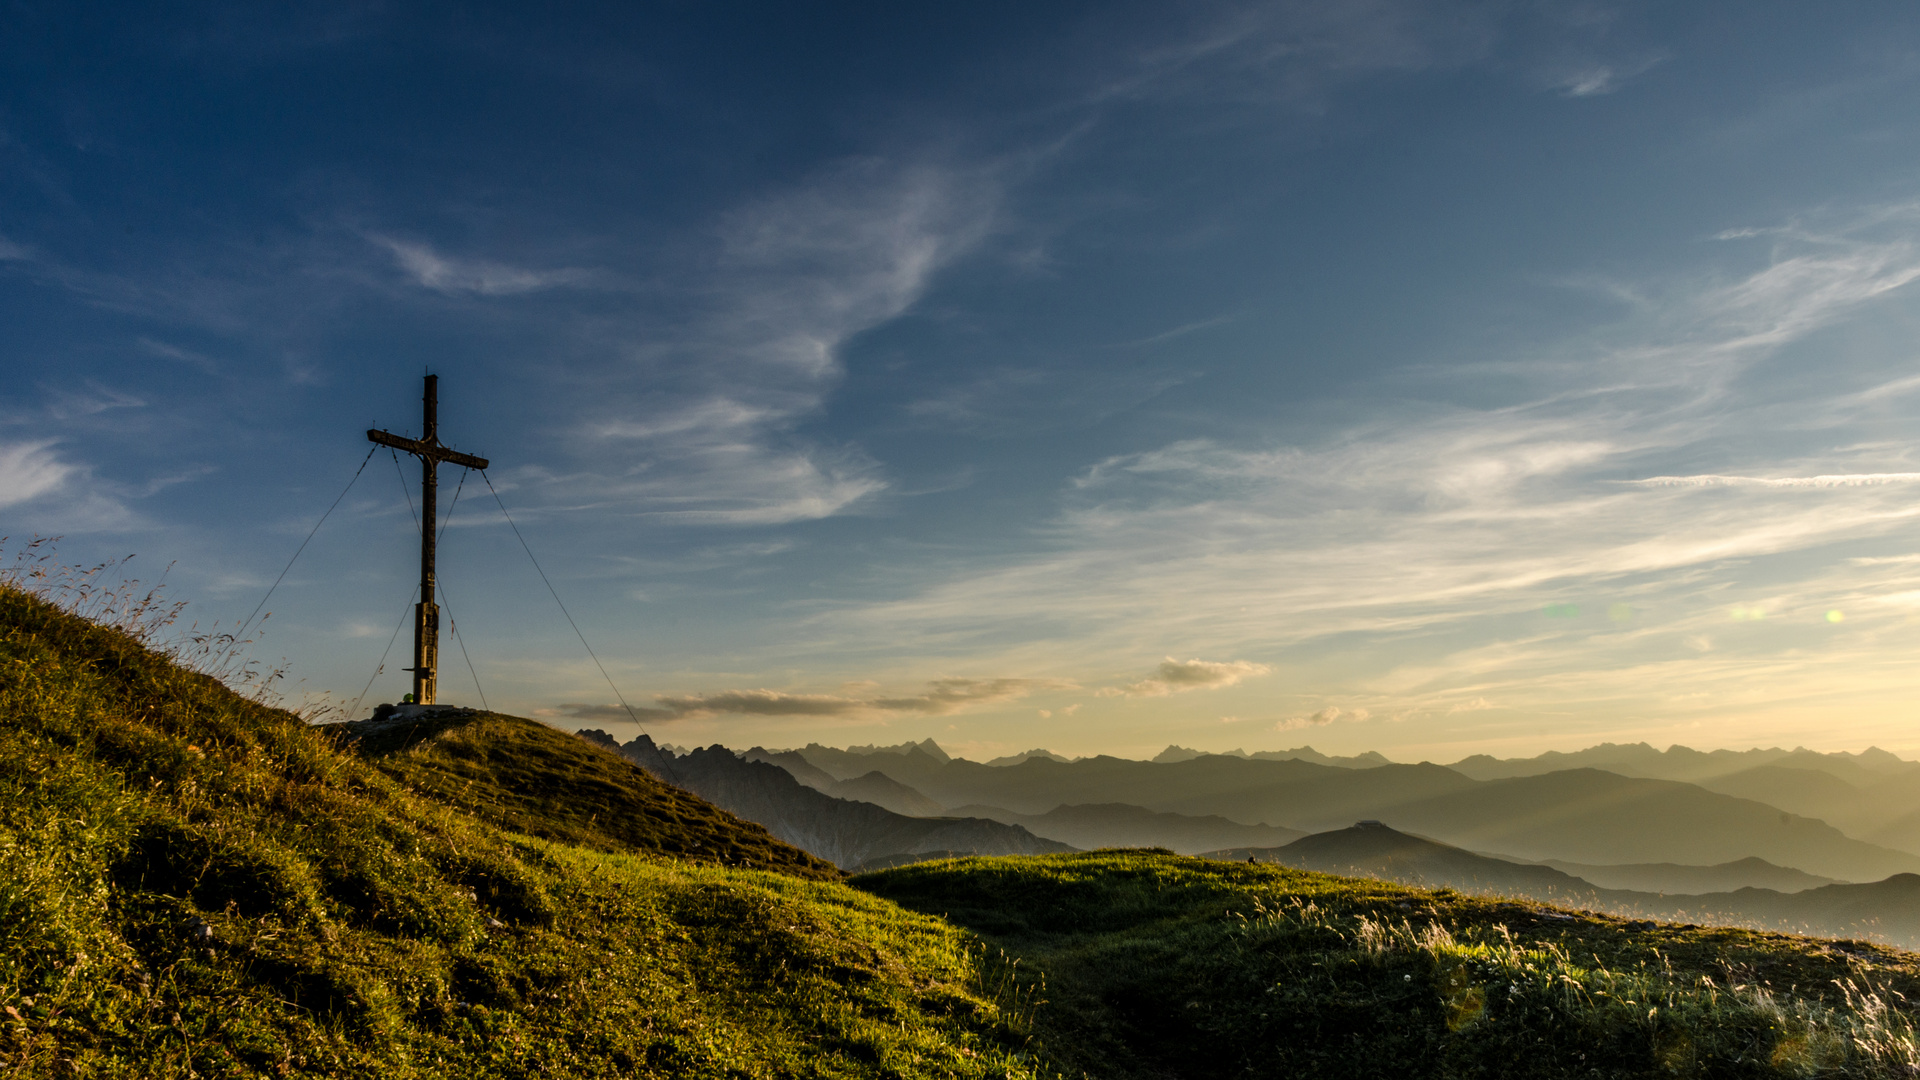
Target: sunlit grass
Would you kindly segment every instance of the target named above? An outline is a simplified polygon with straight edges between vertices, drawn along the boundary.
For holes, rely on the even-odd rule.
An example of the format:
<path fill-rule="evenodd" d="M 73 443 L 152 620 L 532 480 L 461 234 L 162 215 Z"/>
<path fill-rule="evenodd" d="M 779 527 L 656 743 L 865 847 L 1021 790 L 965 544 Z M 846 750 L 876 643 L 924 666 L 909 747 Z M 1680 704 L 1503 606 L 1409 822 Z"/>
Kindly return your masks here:
<path fill-rule="evenodd" d="M 1108 852 L 921 864 L 855 879 L 857 884 L 919 910 L 941 912 L 1022 958 L 1033 980 L 1045 979 L 1048 1006 L 1037 1013 L 1039 1040 L 1057 1065 L 1100 1077 L 1365 1076 L 1911 1076 L 1920 1071 L 1909 999 L 1920 991 L 1912 956 L 1785 935 L 1690 927 L 1633 928 L 1617 920 L 1545 907 L 1285 869 L 1184 858 L 1163 852 Z"/>

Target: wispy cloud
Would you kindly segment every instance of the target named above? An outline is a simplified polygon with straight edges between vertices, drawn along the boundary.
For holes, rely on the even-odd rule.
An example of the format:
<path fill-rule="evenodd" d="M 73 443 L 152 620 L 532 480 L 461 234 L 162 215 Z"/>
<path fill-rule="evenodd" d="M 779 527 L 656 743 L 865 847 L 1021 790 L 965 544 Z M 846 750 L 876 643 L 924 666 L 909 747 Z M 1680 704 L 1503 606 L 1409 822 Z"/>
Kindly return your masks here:
<path fill-rule="evenodd" d="M 214 373 L 219 366 L 210 358 L 200 353 L 146 337 L 137 338 L 138 344 L 149 353 L 186 364 L 207 373 Z"/>
<path fill-rule="evenodd" d="M 92 415 L 115 409 L 144 407 L 148 404 L 144 399 L 103 385 L 89 379 L 82 388 L 69 390 L 58 387 L 42 387 L 48 399 L 48 411 L 57 421 Z"/>
<path fill-rule="evenodd" d="M 833 375 L 838 369 L 838 349 L 850 336 L 899 314 L 920 297 L 934 273 L 980 240 L 998 203 L 999 185 L 993 170 L 864 159 L 843 164 L 794 189 L 744 206 L 727 216 L 720 229 L 719 322 L 706 326 L 706 333 L 741 350 L 740 354 L 809 376 Z"/>
<path fill-rule="evenodd" d="M 1286 731 L 1331 724 L 1339 721 L 1358 722 L 1370 718 L 1371 714 L 1368 709 L 1345 710 L 1337 706 L 1329 706 L 1316 712 L 1282 719 L 1274 724 L 1274 731 Z"/>
<path fill-rule="evenodd" d="M 1316 108 L 1331 89 L 1370 75 L 1456 67 L 1488 56 L 1498 41 L 1501 27 L 1498 12 L 1469 5 L 1436 5 L 1384 0 L 1332 3 L 1282 2 L 1236 5 L 1217 15 L 1205 15 L 1165 36 L 1162 42 L 1140 52 L 1131 68 L 1099 85 L 1091 100 L 1185 95 L 1216 99 L 1287 103 L 1304 108 Z"/>
<path fill-rule="evenodd" d="M 721 715 L 776 717 L 867 717 L 902 714 L 941 716 L 1004 704 L 1040 692 L 1078 689 L 1077 684 L 1060 679 L 1003 678 L 983 679 L 947 678 L 930 681 L 922 693 L 899 696 L 865 696 L 795 693 L 765 689 L 747 689 L 658 698 L 659 708 L 637 709 L 641 721 L 709 718 Z M 565 703 L 557 708 L 561 715 L 582 720 L 616 721 L 629 719 L 625 709 L 617 706 Z"/>
<path fill-rule="evenodd" d="M 77 471 L 76 467 L 61 461 L 52 451 L 53 441 L 0 444 L 0 507 L 16 505 L 60 490 Z"/>
<path fill-rule="evenodd" d="M 1631 481 L 1626 483 L 1655 487 L 1742 487 L 1765 488 L 1825 488 L 1871 486 L 1920 482 L 1920 472 L 1843 474 L 1804 477 L 1759 477 L 1720 475 L 1660 476 Z"/>
<path fill-rule="evenodd" d="M 397 265 L 420 286 L 447 294 L 472 294 L 493 297 L 535 292 L 589 282 L 593 275 L 588 271 L 576 268 L 538 270 L 516 267 L 488 260 L 459 258 L 438 252 L 427 244 L 374 234 L 367 238 L 391 252 Z"/>
<path fill-rule="evenodd" d="M 1181 661 L 1169 657 L 1162 661 L 1154 676 L 1125 686 L 1105 688 L 1098 692 L 1101 696 L 1160 697 L 1193 690 L 1222 688 L 1235 685 L 1248 678 L 1270 674 L 1270 665 L 1245 661 L 1218 662 L 1195 659 Z"/>
<path fill-rule="evenodd" d="M 841 514 L 888 488 L 878 464 L 857 448 L 801 438 L 793 428 L 818 410 L 841 376 L 841 351 L 852 337 L 902 314 L 922 296 L 936 274 L 985 236 L 998 206 L 1001 188 L 995 168 L 867 158 L 838 164 L 793 187 L 756 198 L 723 215 L 713 228 L 711 249 L 675 293 L 684 313 L 648 328 L 648 339 L 628 345 L 640 369 L 657 374 L 646 393 L 605 393 L 580 429 L 593 455 L 632 462 L 625 474 L 586 477 L 601 505 L 615 503 L 663 520 L 700 524 L 774 524 Z"/>
<path fill-rule="evenodd" d="M 615 704 L 567 703 L 550 710 L 535 710 L 540 715 L 555 715 L 584 723 L 645 723 L 674 720 L 680 716 L 672 710 L 641 707 L 631 709 Z"/>
<path fill-rule="evenodd" d="M 1596 16 L 1597 4 L 1504 5 L 1473 3 L 1423 3 L 1416 0 L 1348 0 L 1314 3 L 1272 0 L 1221 8 L 1200 8 L 1185 24 L 1170 19 L 1155 45 L 1137 53 L 1132 64 L 1098 83 L 1091 100 L 1191 97 L 1205 100 L 1288 105 L 1303 111 L 1322 111 L 1341 88 L 1369 79 L 1480 66 L 1522 73 L 1532 85 L 1573 98 L 1609 94 L 1667 59 L 1667 51 L 1625 31 L 1613 15 Z"/>
<path fill-rule="evenodd" d="M 1138 339 L 1117 343 L 1116 348 L 1137 348 L 1158 345 L 1210 329 L 1225 325 L 1233 321 L 1233 316 L 1222 315 L 1217 317 L 1191 322 Z"/>
<path fill-rule="evenodd" d="M 722 691 L 696 695 L 663 697 L 659 699 L 666 711 L 676 718 L 713 716 L 723 714 L 828 717 L 852 715 L 866 707 L 866 703 L 857 699 L 833 695 L 797 694 L 764 689 Z"/>
<path fill-rule="evenodd" d="M 1578 60 L 1563 60 L 1545 65 L 1542 70 L 1543 81 L 1551 88 L 1569 97 L 1579 98 L 1605 95 L 1615 92 L 1625 83 L 1643 74 L 1667 59 L 1666 53 L 1658 51 L 1644 51 L 1635 57 L 1631 55 L 1605 60 L 1586 59 Z"/>

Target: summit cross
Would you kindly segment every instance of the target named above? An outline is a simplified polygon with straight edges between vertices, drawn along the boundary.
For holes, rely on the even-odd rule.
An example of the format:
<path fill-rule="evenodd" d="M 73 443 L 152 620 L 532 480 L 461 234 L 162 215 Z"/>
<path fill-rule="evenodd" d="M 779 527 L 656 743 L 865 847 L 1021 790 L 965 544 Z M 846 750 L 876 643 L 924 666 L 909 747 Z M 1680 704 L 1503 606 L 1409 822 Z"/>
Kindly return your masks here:
<path fill-rule="evenodd" d="M 423 403 L 423 437 L 417 440 L 375 429 L 367 430 L 368 440 L 417 456 L 422 463 L 422 494 L 420 603 L 416 605 L 413 676 L 413 701 L 418 704 L 434 704 L 437 699 L 438 635 L 439 626 L 435 561 L 437 522 L 437 465 L 442 461 L 481 471 L 490 467 L 487 459 L 453 451 L 439 442 L 437 431 L 437 375 L 426 375 Z"/>

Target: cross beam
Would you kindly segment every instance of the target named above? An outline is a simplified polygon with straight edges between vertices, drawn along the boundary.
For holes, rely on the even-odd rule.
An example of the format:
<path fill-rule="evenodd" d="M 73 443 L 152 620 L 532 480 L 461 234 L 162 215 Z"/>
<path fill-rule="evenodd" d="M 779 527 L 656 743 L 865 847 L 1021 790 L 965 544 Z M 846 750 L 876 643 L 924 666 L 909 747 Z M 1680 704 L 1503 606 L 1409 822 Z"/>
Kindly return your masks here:
<path fill-rule="evenodd" d="M 440 444 L 437 433 L 437 375 L 426 375 L 423 403 L 423 437 L 414 440 L 375 428 L 366 432 L 370 441 L 412 454 L 422 461 L 422 510 L 420 603 L 416 605 L 414 663 L 413 671 L 414 703 L 431 704 L 437 701 L 438 612 L 435 562 L 437 523 L 437 464 L 445 462 L 483 471 L 490 466 L 487 459 L 454 451 Z"/>

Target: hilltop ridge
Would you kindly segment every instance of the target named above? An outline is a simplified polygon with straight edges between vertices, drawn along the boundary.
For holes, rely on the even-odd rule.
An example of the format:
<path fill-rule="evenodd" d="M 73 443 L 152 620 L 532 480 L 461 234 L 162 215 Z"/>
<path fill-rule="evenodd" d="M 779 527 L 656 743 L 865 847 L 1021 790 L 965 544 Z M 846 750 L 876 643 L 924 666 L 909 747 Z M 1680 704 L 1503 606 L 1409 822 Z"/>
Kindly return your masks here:
<path fill-rule="evenodd" d="M 397 781 L 505 829 L 602 851 L 664 854 L 693 861 L 756 867 L 818 879 L 839 876 L 831 865 L 773 837 L 763 826 L 737 817 L 656 778 L 625 757 L 594 742 L 528 719 L 468 709 L 442 708 L 407 720 L 372 720 L 326 725 L 318 729 Z"/>

